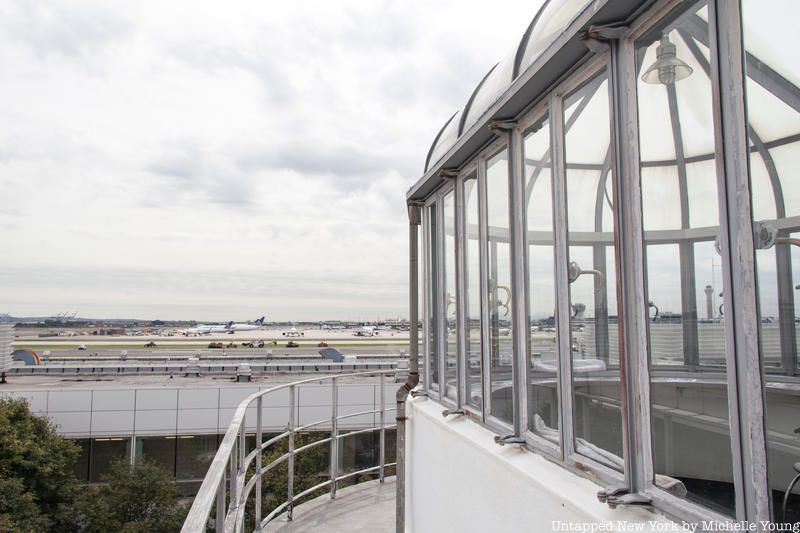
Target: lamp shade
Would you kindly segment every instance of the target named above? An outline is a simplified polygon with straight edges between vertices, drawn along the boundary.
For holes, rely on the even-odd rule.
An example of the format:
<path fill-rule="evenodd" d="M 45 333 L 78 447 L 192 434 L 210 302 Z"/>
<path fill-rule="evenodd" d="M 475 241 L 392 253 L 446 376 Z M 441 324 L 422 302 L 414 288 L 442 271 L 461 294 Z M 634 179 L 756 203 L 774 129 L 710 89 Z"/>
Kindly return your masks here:
<path fill-rule="evenodd" d="M 646 70 L 642 76 L 642 80 L 647 83 L 654 84 L 660 83 L 666 85 L 672 84 L 685 78 L 692 74 L 693 70 L 690 66 L 676 56 L 676 47 L 665 34 L 662 38 L 656 52 L 657 58 L 655 62 Z"/>

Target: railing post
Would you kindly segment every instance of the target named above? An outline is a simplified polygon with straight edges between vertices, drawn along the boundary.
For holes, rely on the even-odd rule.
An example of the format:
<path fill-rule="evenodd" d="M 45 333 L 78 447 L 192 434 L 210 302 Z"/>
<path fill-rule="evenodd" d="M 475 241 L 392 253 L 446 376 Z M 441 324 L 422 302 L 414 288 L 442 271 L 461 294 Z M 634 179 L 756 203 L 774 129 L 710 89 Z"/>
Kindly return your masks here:
<path fill-rule="evenodd" d="M 261 531 L 262 505 L 262 450 L 261 450 L 263 438 L 262 425 L 262 414 L 263 396 L 257 397 L 257 416 L 256 441 L 255 445 L 257 450 L 255 459 L 256 463 L 256 469 L 255 474 L 256 478 L 255 493 L 255 531 Z"/>
<path fill-rule="evenodd" d="M 295 385 L 289 388 L 289 396 L 288 451 L 289 455 L 288 459 L 287 472 L 288 477 L 287 482 L 287 520 L 290 521 L 293 519 L 294 475 L 295 430 L 296 425 L 295 421 L 296 415 L 297 394 Z"/>
<path fill-rule="evenodd" d="M 385 477 L 385 378 L 384 374 L 379 374 L 380 388 L 379 386 L 380 400 L 380 434 L 379 457 L 379 465 L 380 483 L 384 483 Z"/>
<path fill-rule="evenodd" d="M 245 433 L 246 429 L 246 414 L 242 419 L 241 425 L 239 430 L 239 434 L 237 474 L 241 473 L 245 462 L 246 450 L 246 437 Z"/>
<path fill-rule="evenodd" d="M 224 533 L 225 511 L 225 472 L 224 469 L 217 489 L 216 504 L 216 510 L 215 529 L 217 533 Z"/>
<path fill-rule="evenodd" d="M 331 420 L 331 435 L 330 458 L 330 495 L 331 499 L 335 499 L 338 473 L 338 398 L 337 379 L 333 376 L 331 385 L 332 391 Z"/>
<path fill-rule="evenodd" d="M 237 465 L 237 459 L 238 455 L 237 451 L 238 441 L 234 439 L 233 448 L 229 457 L 229 508 L 234 509 L 238 502 L 236 494 L 237 493 L 236 489 Z"/>

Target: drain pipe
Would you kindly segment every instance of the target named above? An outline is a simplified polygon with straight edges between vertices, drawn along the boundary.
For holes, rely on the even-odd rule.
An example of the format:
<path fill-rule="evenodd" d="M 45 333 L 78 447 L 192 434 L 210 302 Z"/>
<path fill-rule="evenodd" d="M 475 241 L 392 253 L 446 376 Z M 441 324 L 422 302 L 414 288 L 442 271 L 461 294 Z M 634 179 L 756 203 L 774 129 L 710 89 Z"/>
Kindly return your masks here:
<path fill-rule="evenodd" d="M 405 436 L 406 422 L 406 400 L 411 390 L 415 388 L 419 382 L 418 348 L 419 344 L 418 315 L 418 230 L 420 223 L 420 206 L 411 202 L 408 206 L 409 222 L 409 299 L 410 304 L 409 315 L 410 326 L 409 345 L 409 373 L 406 381 L 398 390 L 396 394 L 397 407 L 396 412 L 396 491 L 396 533 L 405 533 L 405 478 L 406 456 Z"/>

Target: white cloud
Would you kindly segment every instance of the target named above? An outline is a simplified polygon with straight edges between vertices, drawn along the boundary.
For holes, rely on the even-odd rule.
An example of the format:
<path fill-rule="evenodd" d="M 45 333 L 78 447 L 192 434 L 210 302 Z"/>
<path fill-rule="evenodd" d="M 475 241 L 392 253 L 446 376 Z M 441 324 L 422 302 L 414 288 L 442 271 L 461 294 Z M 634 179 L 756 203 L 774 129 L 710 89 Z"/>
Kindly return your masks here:
<path fill-rule="evenodd" d="M 161 2 L 0 0 L 0 180 L 5 204 L 0 208 L 0 312 L 37 315 L 77 309 L 82 316 L 248 318 L 266 313 L 273 319 L 360 318 L 406 315 L 407 229 L 404 193 L 419 178 L 429 145 L 442 123 L 465 102 L 482 75 L 518 41 L 539 4 L 515 0 L 487 8 L 484 2 L 409 2 L 391 1 L 293 2 Z"/>

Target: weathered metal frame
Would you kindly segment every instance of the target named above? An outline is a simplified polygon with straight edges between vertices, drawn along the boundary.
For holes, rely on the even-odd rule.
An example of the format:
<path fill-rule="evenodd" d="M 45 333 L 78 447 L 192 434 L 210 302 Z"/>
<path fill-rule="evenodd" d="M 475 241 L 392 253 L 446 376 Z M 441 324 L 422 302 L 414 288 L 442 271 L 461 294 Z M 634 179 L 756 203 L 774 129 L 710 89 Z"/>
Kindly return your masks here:
<path fill-rule="evenodd" d="M 459 171 L 456 183 L 458 203 L 456 208 L 457 240 L 457 265 L 458 313 L 457 317 L 459 332 L 458 340 L 459 344 L 459 397 L 458 408 L 463 409 L 474 417 L 483 420 L 482 410 L 477 409 L 469 400 L 469 393 L 471 389 L 467 384 L 471 377 L 470 364 L 466 348 L 469 344 L 468 337 L 470 333 L 468 311 L 468 299 L 466 283 L 466 274 L 468 270 L 468 250 L 465 182 L 474 175 L 476 191 L 480 203 L 477 171 L 478 167 L 478 158 L 476 158 Z M 480 284 L 480 220 L 479 223 L 479 269 L 476 273 Z M 484 299 L 482 292 L 478 297 L 480 315 L 481 303 Z M 483 395 L 483 380 L 481 375 L 480 386 Z M 481 364 L 484 359 L 481 352 Z M 481 348 L 485 343 L 481 342 Z"/>
<path fill-rule="evenodd" d="M 457 212 L 458 208 L 456 187 L 454 181 L 449 181 L 436 192 L 436 203 L 437 229 L 436 233 L 437 247 L 436 251 L 438 255 L 437 264 L 437 285 L 438 291 L 437 300 L 438 306 L 436 310 L 437 326 L 440 335 L 436 340 L 439 353 L 438 367 L 439 371 L 439 397 L 441 402 L 451 408 L 455 408 L 459 403 L 458 361 L 459 357 L 458 346 L 456 356 L 456 388 L 457 392 L 455 400 L 447 396 L 448 339 L 449 333 L 446 312 L 448 304 L 446 300 L 446 241 L 444 199 L 446 195 L 453 194 L 454 216 L 453 224 L 456 231 Z M 457 233 L 453 235 L 455 246 L 455 258 L 456 271 L 451 274 L 456 277 L 458 273 L 457 259 L 459 247 Z M 456 284 L 455 304 L 457 317 L 459 301 L 458 288 Z"/>
<path fill-rule="evenodd" d="M 423 387 L 430 397 L 440 398 L 441 388 L 441 375 L 439 379 L 438 388 L 433 387 L 431 372 L 431 353 L 430 339 L 432 334 L 430 330 L 431 318 L 431 308 L 434 304 L 431 300 L 432 290 L 431 259 L 433 252 L 431 240 L 431 230 L 430 207 L 436 205 L 436 213 L 437 219 L 439 210 L 437 202 L 438 194 L 434 194 L 425 201 L 421 209 L 422 213 L 422 234 L 423 245 L 422 249 L 423 275 L 423 295 L 422 299 L 423 317 L 423 363 L 425 369 L 423 373 Z M 438 219 L 435 224 L 438 226 Z"/>
<path fill-rule="evenodd" d="M 522 338 L 527 331 L 527 248 L 530 236 L 525 230 L 525 203 L 516 198 L 524 188 L 524 155 L 520 149 L 525 127 L 540 119 L 546 108 L 551 137 L 556 269 L 556 319 L 558 323 L 560 450 L 527 432 L 525 436 L 528 447 L 559 457 L 573 471 L 588 472 L 605 481 L 624 483 L 628 491 L 651 497 L 655 506 L 672 516 L 697 522 L 704 520 L 725 522 L 731 518 L 665 492 L 654 484 L 647 330 L 648 318 L 644 264 L 644 242 L 692 243 L 714 240 L 707 228 L 689 228 L 687 223 L 685 170 L 681 170 L 682 229 L 644 233 L 642 222 L 637 97 L 636 39 L 679 9 L 687 10 L 696 4 L 675 0 L 668 0 L 655 4 L 634 20 L 625 36 L 608 43 L 610 53 L 597 55 L 517 119 L 513 130 L 476 154 L 481 238 L 481 318 L 484 402 L 482 421 L 492 429 L 520 431 L 528 423 L 524 414 L 529 348 Z M 616 262 L 620 321 L 621 373 L 624 439 L 624 470 L 623 475 L 575 453 L 572 405 L 573 392 L 569 321 L 568 249 L 566 223 L 563 97 L 596 74 L 597 64 L 609 63 L 609 94 L 612 101 L 612 170 L 615 194 Z M 708 44 L 717 155 L 682 157 L 679 119 L 675 114 L 672 128 L 677 158 L 671 162 L 648 162 L 645 167 L 664 163 L 681 167 L 691 162 L 714 159 L 717 165 L 724 286 L 726 294 L 726 342 L 730 431 L 737 499 L 737 519 L 752 521 L 769 520 L 770 508 L 764 425 L 764 382 L 759 345 L 759 323 L 748 162 L 751 151 L 763 156 L 769 145 L 749 147 L 744 94 L 744 68 L 755 61 L 743 48 L 740 2 L 726 0 L 709 0 L 709 24 L 712 29 Z M 504 138 L 508 139 L 509 157 L 512 275 L 514 301 L 514 371 L 525 379 L 514 379 L 514 428 L 499 427 L 491 415 L 491 383 L 487 369 L 488 329 L 488 264 L 486 196 L 486 163 Z M 753 65 L 755 82 L 777 88 L 777 96 L 797 110 L 800 105 L 800 94 L 763 65 Z M 681 368 L 698 368 L 699 358 L 690 355 Z M 692 307 L 697 298 L 684 297 Z M 691 293 L 684 278 L 683 293 Z M 465 365 L 464 353 L 460 353 L 460 364 Z M 467 172 L 461 168 L 460 181 Z"/>
<path fill-rule="evenodd" d="M 512 223 L 511 212 L 514 204 L 511 200 L 512 188 L 512 157 L 510 147 L 510 135 L 506 133 L 498 133 L 498 138 L 481 151 L 478 158 L 479 178 L 483 193 L 481 201 L 483 216 L 481 223 L 483 244 L 480 249 L 483 256 L 481 263 L 483 267 L 481 272 L 482 288 L 482 303 L 485 321 L 485 332 L 482 338 L 483 348 L 482 352 L 484 386 L 483 411 L 483 419 L 489 427 L 504 434 L 511 432 L 515 435 L 521 435 L 518 431 L 519 408 L 516 396 L 519 390 L 517 383 L 518 378 L 517 363 L 518 355 L 515 342 L 513 345 L 512 362 L 512 419 L 510 423 L 492 414 L 491 335 L 490 327 L 491 321 L 489 299 L 489 281 L 491 268 L 489 262 L 489 241 L 490 227 L 488 223 L 488 202 L 487 198 L 488 188 L 487 173 L 489 161 L 503 151 L 507 151 L 508 177 L 508 220 L 510 229 Z M 511 320 L 513 326 L 516 313 L 517 292 L 514 288 L 514 276 L 511 272 L 512 292 Z M 514 269 L 513 245 L 509 241 L 509 261 Z"/>
<path fill-rule="evenodd" d="M 527 412 L 528 403 L 527 398 L 527 391 L 530 378 L 530 362 L 532 354 L 532 348 L 530 342 L 530 298 L 537 295 L 531 295 L 530 278 L 529 249 L 532 244 L 526 218 L 524 222 L 525 230 L 522 259 L 524 263 L 525 278 L 524 282 L 525 292 L 525 328 L 527 340 L 524 355 L 524 386 L 526 397 L 517 401 L 524 401 L 526 408 L 526 415 L 522 422 L 522 434 L 528 446 L 538 450 L 552 457 L 560 459 L 562 455 L 562 449 L 561 444 L 555 444 L 534 433 L 529 426 Z M 521 157 L 525 158 L 524 147 L 525 132 L 535 124 L 542 121 L 547 121 L 551 142 L 550 152 L 552 165 L 554 155 L 552 139 L 552 126 L 550 114 L 550 100 L 544 100 L 535 106 L 518 120 L 517 127 L 522 143 Z M 519 170 L 521 175 L 523 196 L 523 210 L 527 214 L 530 197 L 526 181 L 527 178 L 524 165 Z M 560 410 L 563 400 L 563 386 L 560 380 L 560 368 L 556 376 L 556 392 L 559 404 L 559 422 L 562 418 Z M 556 231 L 554 201 L 555 168 L 551 175 L 551 204 L 553 216 L 553 238 Z M 552 259 L 554 270 L 554 285 L 556 281 L 556 270 L 557 257 L 554 238 L 552 245 L 554 251 Z M 556 341 L 556 354 L 560 354 L 560 347 L 557 336 Z M 559 435 L 563 431 L 559 423 Z"/>
<path fill-rule="evenodd" d="M 749 176 L 749 152 L 746 114 L 743 34 L 740 3 L 723 0 L 709 0 L 710 49 L 716 144 L 721 155 L 717 157 L 718 190 L 720 201 L 720 237 L 723 254 L 723 285 L 729 296 L 726 301 L 726 348 L 728 355 L 729 406 L 735 483 L 739 481 L 737 491 L 737 518 L 754 522 L 770 520 L 770 498 L 767 476 L 766 443 L 764 421 L 764 381 L 761 362 L 757 283 Z"/>
<path fill-rule="evenodd" d="M 344 479 L 371 472 L 377 473 L 382 483 L 386 466 L 396 466 L 396 463 L 385 463 L 385 451 L 380 449 L 378 465 L 341 475 L 338 470 L 338 440 L 352 435 L 378 431 L 380 435 L 380 447 L 385 445 L 384 430 L 395 428 L 395 424 L 385 425 L 385 412 L 397 410 L 394 406 L 386 407 L 385 397 L 385 377 L 395 377 L 396 370 L 363 372 L 317 377 L 280 385 L 250 395 L 239 404 L 183 525 L 182 532 L 205 532 L 212 506 L 216 505 L 216 531 L 221 532 L 241 532 L 244 526 L 245 510 L 251 491 L 255 488 L 256 495 L 261 492 L 262 476 L 283 462 L 287 462 L 289 467 L 287 499 L 262 519 L 261 504 L 254 504 L 256 531 L 260 531 L 272 520 L 285 511 L 288 520 L 292 520 L 292 512 L 295 501 L 324 487 L 330 487 L 330 498 L 335 498 L 337 483 Z M 381 393 L 380 408 L 342 415 L 338 415 L 338 384 L 342 378 L 365 378 L 378 376 Z M 293 467 L 295 454 L 325 444 L 330 445 L 330 479 L 297 494 L 293 490 Z M 331 381 L 331 417 L 300 426 L 296 424 L 298 387 L 304 384 L 324 382 Z M 288 389 L 290 401 L 286 432 L 261 443 L 263 432 L 262 423 L 263 396 Z M 332 435 L 296 449 L 294 445 L 294 435 L 298 432 L 330 422 Z M 373 414 L 373 426 L 338 435 L 337 427 L 340 419 Z M 246 454 L 246 425 L 247 411 L 253 407 L 254 402 L 259 409 L 256 415 L 257 446 Z M 288 438 L 289 450 L 266 466 L 261 465 L 261 454 L 282 438 Z M 255 460 L 255 473 L 248 479 L 247 470 Z M 226 507 L 226 477 L 229 484 Z M 380 423 L 374 424 L 375 414 L 379 416 Z"/>

